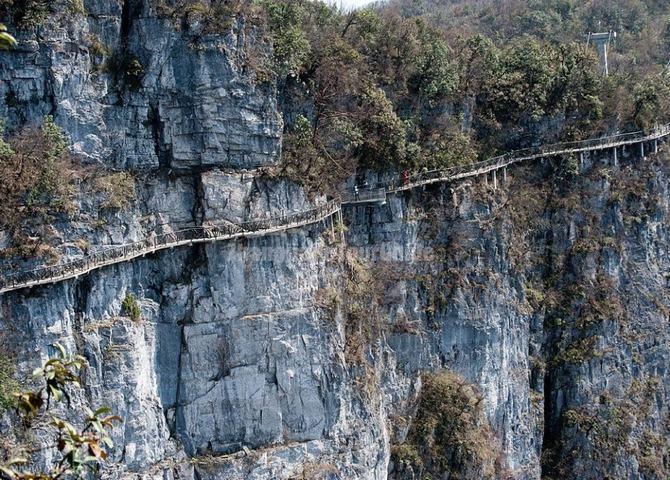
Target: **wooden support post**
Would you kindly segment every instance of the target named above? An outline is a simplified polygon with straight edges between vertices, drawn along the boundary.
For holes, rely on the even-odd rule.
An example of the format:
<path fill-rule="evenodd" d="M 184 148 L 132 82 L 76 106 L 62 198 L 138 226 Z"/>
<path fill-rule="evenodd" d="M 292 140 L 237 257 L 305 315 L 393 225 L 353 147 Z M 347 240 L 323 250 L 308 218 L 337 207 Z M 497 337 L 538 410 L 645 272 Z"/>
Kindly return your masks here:
<path fill-rule="evenodd" d="M 493 189 L 496 190 L 497 190 L 497 171 L 495 170 L 494 169 L 492 173 L 493 181 Z"/>
<path fill-rule="evenodd" d="M 658 140 L 656 139 L 654 139 L 654 152 L 655 154 L 658 153 Z"/>
<path fill-rule="evenodd" d="M 503 170 L 503 180 L 505 184 L 506 184 L 508 180 L 507 173 L 507 167 L 504 167 Z"/>
<path fill-rule="evenodd" d="M 641 141 L 640 146 L 641 156 L 643 160 L 645 156 L 644 147 L 644 142 L 642 142 Z"/>
<path fill-rule="evenodd" d="M 484 182 L 486 187 L 488 187 L 488 173 L 485 173 L 484 176 Z"/>
<path fill-rule="evenodd" d="M 580 169 L 583 169 L 584 165 L 584 152 L 580 152 Z"/>
<path fill-rule="evenodd" d="M 458 196 L 456 190 L 452 189 L 451 188 L 452 194 L 452 198 L 453 206 L 456 207 L 458 206 Z"/>
<path fill-rule="evenodd" d="M 341 234 L 341 241 L 343 245 L 345 242 L 345 238 L 343 224 L 343 220 L 341 208 L 338 212 L 338 217 L 339 227 Z"/>
<path fill-rule="evenodd" d="M 618 156 L 617 149 L 618 148 L 614 147 L 614 166 L 617 167 L 618 165 Z"/>

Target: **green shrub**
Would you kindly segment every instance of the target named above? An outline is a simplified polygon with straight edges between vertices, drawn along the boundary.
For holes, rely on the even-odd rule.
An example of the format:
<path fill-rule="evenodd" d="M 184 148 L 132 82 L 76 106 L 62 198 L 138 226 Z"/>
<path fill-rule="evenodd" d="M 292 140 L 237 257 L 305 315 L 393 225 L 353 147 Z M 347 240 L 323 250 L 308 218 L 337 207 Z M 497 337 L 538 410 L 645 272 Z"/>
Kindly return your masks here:
<path fill-rule="evenodd" d="M 18 43 L 12 34 L 9 33 L 7 28 L 4 24 L 0 23 L 0 50 L 7 50 L 15 47 Z"/>
<path fill-rule="evenodd" d="M 42 26 L 51 14 L 62 12 L 68 15 L 82 15 L 86 13 L 82 0 L 0 0 L 0 17 L 11 18 L 13 22 L 21 28 L 26 29 L 36 28 Z"/>
<path fill-rule="evenodd" d="M 202 26 L 202 32 L 206 34 L 226 34 L 233 25 L 233 21 L 236 15 L 244 15 L 247 21 L 253 23 L 255 15 L 255 3 L 247 0 L 219 0 L 215 1 L 201 0 L 150 0 L 159 16 L 170 18 L 177 29 L 187 29 L 196 22 Z"/>
<path fill-rule="evenodd" d="M 118 172 L 98 177 L 95 181 L 95 189 L 99 192 L 103 193 L 105 197 L 100 208 L 115 209 L 123 209 L 128 208 L 136 196 L 135 179 L 129 172 Z"/>
<path fill-rule="evenodd" d="M 446 371 L 436 372 L 422 376 L 423 383 L 416 415 L 413 421 L 405 443 L 393 448 L 394 461 L 402 467 L 410 467 L 418 478 L 441 478 L 448 473 L 451 478 L 467 478 L 492 479 L 496 477 L 499 452 L 498 444 L 484 415 L 481 396 L 475 387 L 456 374 Z"/>
<path fill-rule="evenodd" d="M 5 410 L 11 408 L 15 403 L 13 396 L 13 393 L 17 390 L 19 386 L 14 376 L 14 360 L 8 356 L 5 352 L 0 352 L 0 414 Z"/>
<path fill-rule="evenodd" d="M 133 294 L 129 293 L 123 298 L 122 304 L 122 313 L 127 316 L 132 320 L 138 322 L 141 318 L 142 312 L 137 300 Z"/>
<path fill-rule="evenodd" d="M 108 59 L 112 53 L 110 49 L 101 41 L 99 37 L 93 34 L 86 35 L 86 44 L 88 48 L 93 71 L 97 72 L 104 67 L 106 59 Z"/>
<path fill-rule="evenodd" d="M 122 82 L 128 88 L 132 90 L 138 90 L 141 86 L 145 71 L 143 65 L 137 57 L 124 49 L 121 49 L 111 54 L 103 66 L 102 70 L 107 73 L 111 74 L 115 81 Z"/>

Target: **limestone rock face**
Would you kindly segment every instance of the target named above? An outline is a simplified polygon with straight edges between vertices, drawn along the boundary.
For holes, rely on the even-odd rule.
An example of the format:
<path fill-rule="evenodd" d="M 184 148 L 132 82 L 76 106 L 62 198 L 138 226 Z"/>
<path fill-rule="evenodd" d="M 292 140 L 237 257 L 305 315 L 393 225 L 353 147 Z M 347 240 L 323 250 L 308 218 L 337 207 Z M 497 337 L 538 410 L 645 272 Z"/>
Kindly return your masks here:
<path fill-rule="evenodd" d="M 0 335 L 10 335 L 19 355 L 14 359 L 19 374 L 26 374 L 48 357 L 56 341 L 85 356 L 90 364 L 77 405 L 109 405 L 124 421 L 113 433 L 115 445 L 105 478 L 196 480 L 324 478 L 373 480 L 410 478 L 392 455 L 393 446 L 405 442 L 422 389 L 421 372 L 448 368 L 479 388 L 486 417 L 495 435 L 500 478 L 538 479 L 550 469 L 564 478 L 663 478 L 662 456 L 667 452 L 670 344 L 668 324 L 668 165 L 663 153 L 646 161 L 622 155 L 620 167 L 609 166 L 606 156 L 588 158 L 579 177 L 564 179 L 559 162 L 515 167 L 496 192 L 474 181 L 390 195 L 386 204 L 344 207 L 344 229 L 334 228 L 331 220 L 267 236 L 165 250 L 55 284 L 0 295 Z M 53 222 L 63 261 L 85 254 L 77 242 L 83 239 L 91 250 L 131 242 L 192 225 L 230 223 L 289 215 L 324 203 L 289 181 L 270 178 L 255 168 L 279 161 L 282 125 L 273 87 L 258 86 L 246 59 L 264 46 L 252 27 L 237 19 L 224 34 L 202 34 L 196 25 L 184 26 L 156 15 L 155 2 L 84 0 L 87 14 L 52 18 L 48 26 L 22 38 L 20 49 L 0 55 L 0 114 L 11 131 L 51 113 L 69 136 L 73 151 L 83 161 L 133 171 L 136 197 L 123 208 L 101 209 L 95 196 L 78 195 L 75 216 Z M 114 70 L 100 44 L 140 64 L 141 76 Z M 129 293 L 137 298 L 142 314 L 137 322 L 124 315 L 121 303 Z M 2 415 L 0 432 L 11 436 L 12 416 Z M 370 273 L 365 282 L 355 273 L 357 268 Z M 353 292 L 375 287 L 363 297 Z"/>
<path fill-rule="evenodd" d="M 86 14 L 58 14 L 35 35 L 20 36 L 20 47 L 0 57 L 0 113 L 11 130 L 25 123 L 37 123 L 46 115 L 51 115 L 70 135 L 74 152 L 83 158 L 118 168 L 147 169 L 162 166 L 174 169 L 216 166 L 220 167 L 251 168 L 275 163 L 281 150 L 282 120 L 277 111 L 275 93 L 271 87 L 258 87 L 246 56 L 256 48 L 263 49 L 252 28 L 241 21 L 219 35 L 203 35 L 190 27 L 181 32 L 170 19 L 157 17 L 154 1 L 85 0 Z"/>

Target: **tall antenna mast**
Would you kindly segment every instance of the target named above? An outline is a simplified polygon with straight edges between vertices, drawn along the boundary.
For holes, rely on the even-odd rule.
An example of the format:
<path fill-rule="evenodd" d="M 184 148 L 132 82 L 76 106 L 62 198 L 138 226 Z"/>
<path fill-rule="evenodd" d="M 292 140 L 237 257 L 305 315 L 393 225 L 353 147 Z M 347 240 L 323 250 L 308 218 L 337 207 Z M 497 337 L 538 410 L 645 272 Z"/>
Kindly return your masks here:
<path fill-rule="evenodd" d="M 595 44 L 599 54 L 601 73 L 605 76 L 609 75 L 608 54 L 608 47 L 612 40 L 616 38 L 617 34 L 615 31 L 610 30 L 609 32 L 597 33 L 588 32 L 587 41 L 587 45 L 592 42 Z"/>

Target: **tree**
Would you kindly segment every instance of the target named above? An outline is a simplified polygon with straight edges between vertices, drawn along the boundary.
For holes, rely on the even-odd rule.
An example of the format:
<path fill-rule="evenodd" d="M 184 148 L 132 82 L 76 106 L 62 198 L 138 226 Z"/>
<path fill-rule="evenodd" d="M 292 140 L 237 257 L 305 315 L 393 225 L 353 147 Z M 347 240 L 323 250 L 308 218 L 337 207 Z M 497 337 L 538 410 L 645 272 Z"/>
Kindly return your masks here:
<path fill-rule="evenodd" d="M 8 452 L 12 458 L 0 458 L 0 475 L 0 480 L 53 480 L 87 478 L 98 471 L 108 457 L 107 448 L 114 447 L 108 432 L 116 422 L 122 420 L 118 416 L 110 415 L 110 408 L 102 407 L 94 411 L 84 406 L 83 412 L 72 412 L 77 417 L 83 417 L 83 428 L 79 429 L 72 423 L 54 414 L 54 410 L 63 411 L 72 409 L 71 399 L 73 387 L 80 388 L 81 384 L 79 373 L 86 366 L 86 360 L 82 356 L 68 354 L 60 344 L 56 344 L 57 356 L 48 360 L 44 365 L 32 372 L 39 389 L 14 393 L 16 407 L 27 433 L 33 428 L 48 432 L 54 436 L 54 441 L 41 448 L 23 448 L 16 452 Z M 44 471 L 32 471 L 36 459 L 30 457 L 43 450 L 55 450 L 57 454 L 52 465 Z M 46 419 L 51 413 L 50 420 Z"/>
<path fill-rule="evenodd" d="M 7 179 L 0 184 L 0 227 L 10 233 L 17 254 L 34 257 L 39 254 L 35 249 L 38 244 L 28 239 L 30 231 L 39 230 L 46 233 L 42 226 L 49 224 L 49 219 L 68 210 L 72 193 L 73 170 L 67 148 L 67 138 L 51 117 L 47 117 L 40 128 L 26 127 L 6 140 L 0 141 L 0 177 Z M 0 127 L 0 137 L 3 132 Z"/>
<path fill-rule="evenodd" d="M 416 71 L 414 75 L 414 80 L 422 97 L 426 99 L 431 107 L 447 97 L 455 91 L 458 83 L 457 68 L 452 60 L 454 56 L 446 42 L 437 31 L 429 27 L 422 21 L 418 21 L 419 53 L 416 60 Z"/>
<path fill-rule="evenodd" d="M 456 46 L 458 53 L 460 80 L 459 89 L 466 98 L 475 97 L 480 94 L 486 84 L 490 84 L 495 77 L 499 61 L 499 53 L 492 40 L 481 34 L 477 34 L 464 39 L 459 39 Z"/>
<path fill-rule="evenodd" d="M 361 127 L 363 135 L 363 143 L 361 147 L 361 157 L 365 162 L 365 166 L 384 170 L 403 165 L 406 159 L 406 133 L 405 126 L 394 110 L 392 102 L 388 99 L 384 91 L 374 87 L 368 87 L 363 93 L 361 111 Z"/>
<path fill-rule="evenodd" d="M 670 83 L 666 77 L 657 76 L 645 79 L 634 88 L 634 120 L 637 127 L 643 129 L 650 129 L 655 123 L 663 120 L 670 106 Z"/>
<path fill-rule="evenodd" d="M 301 2 L 284 2 L 276 0 L 265 0 L 261 3 L 266 14 L 267 25 L 272 41 L 275 72 L 282 77 L 289 75 L 297 75 L 310 53 L 310 44 L 303 31 L 302 24 L 305 11 Z"/>

